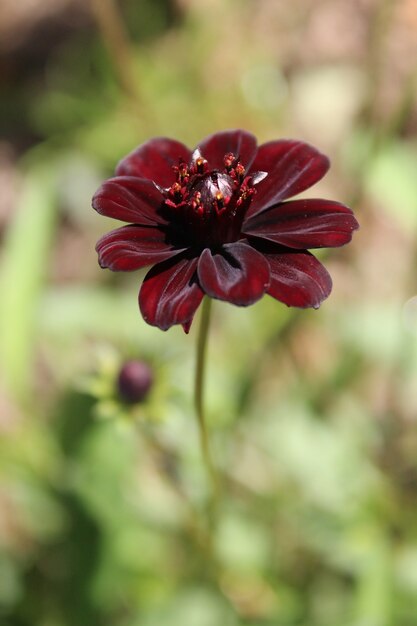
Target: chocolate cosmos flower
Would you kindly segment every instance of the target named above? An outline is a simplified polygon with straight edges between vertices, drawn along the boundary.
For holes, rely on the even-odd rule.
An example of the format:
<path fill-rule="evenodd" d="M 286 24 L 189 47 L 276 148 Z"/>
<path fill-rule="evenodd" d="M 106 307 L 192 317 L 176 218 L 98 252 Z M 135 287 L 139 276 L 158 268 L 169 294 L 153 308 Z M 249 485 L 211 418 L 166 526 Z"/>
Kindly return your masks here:
<path fill-rule="evenodd" d="M 103 236 L 97 245 L 100 266 L 115 271 L 130 271 L 151 265 L 139 292 L 139 306 L 145 321 L 164 330 L 176 324 L 182 324 L 186 333 L 204 295 L 242 306 L 252 305 L 266 293 L 289 306 L 317 308 L 330 293 L 332 282 L 327 270 L 307 249 L 340 246 L 349 242 L 358 225 L 350 209 L 337 202 L 319 199 L 286 200 L 310 187 L 324 176 L 329 167 L 329 160 L 309 144 L 293 140 L 272 141 L 258 147 L 254 136 L 242 130 L 233 130 L 214 134 L 203 140 L 193 152 L 175 139 L 155 138 L 140 146 L 118 164 L 115 177 L 104 182 L 93 197 L 93 206 L 100 214 L 130 223 Z"/>

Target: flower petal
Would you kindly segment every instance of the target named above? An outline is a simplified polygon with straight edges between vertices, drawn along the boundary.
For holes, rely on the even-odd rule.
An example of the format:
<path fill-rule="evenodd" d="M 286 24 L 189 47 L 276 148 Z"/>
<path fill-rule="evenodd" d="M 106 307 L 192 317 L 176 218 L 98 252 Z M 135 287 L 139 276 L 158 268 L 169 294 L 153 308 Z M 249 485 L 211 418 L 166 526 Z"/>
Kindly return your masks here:
<path fill-rule="evenodd" d="M 173 259 L 157 265 L 150 270 L 145 278 L 139 294 L 139 306 L 144 319 L 149 324 L 165 330 L 176 324 L 182 324 L 186 333 L 189 330 L 193 317 L 204 295 L 197 281 L 196 269 L 197 265 L 197 258 L 190 259 L 185 257 Z"/>
<path fill-rule="evenodd" d="M 240 306 L 246 306 L 252 304 L 262 297 L 269 284 L 269 269 L 264 257 L 247 243 L 237 242 L 223 246 L 222 251 L 214 254 L 208 248 L 204 250 L 200 257 L 198 265 L 198 275 L 201 286 L 205 293 L 214 298 L 227 301 Z"/>
<path fill-rule="evenodd" d="M 257 150 L 257 140 L 252 134 L 242 130 L 230 130 L 219 132 L 211 135 L 204 139 L 198 146 L 204 158 L 208 161 L 210 169 L 218 169 L 223 170 L 225 166 L 223 159 L 225 155 L 230 152 L 239 157 L 242 164 L 248 169 L 254 160 Z"/>
<path fill-rule="evenodd" d="M 157 227 L 133 225 L 128 225 L 112 231 L 102 237 L 95 246 L 99 256 L 99 263 L 102 268 L 108 268 L 114 271 L 131 271 L 139 269 L 148 265 L 160 262 L 181 252 L 166 241 L 164 232 Z"/>
<path fill-rule="evenodd" d="M 164 202 L 163 195 L 155 186 L 152 182 L 145 179 L 137 178 L 129 176 L 121 176 L 106 180 L 95 194 L 92 201 L 93 208 L 100 214 L 122 221 L 145 225 L 147 224 L 154 225 L 158 223 L 164 223 L 167 221 L 158 213 Z"/>
<path fill-rule="evenodd" d="M 270 266 L 271 281 L 267 293 L 274 298 L 290 306 L 304 308 L 311 307 L 318 308 L 322 301 L 328 297 L 332 288 L 332 280 L 324 266 L 311 254 L 307 250 L 295 251 L 287 248 L 270 245 L 266 244 L 263 253 Z"/>
<path fill-rule="evenodd" d="M 359 227 L 351 209 L 337 202 L 319 199 L 303 199 L 277 204 L 247 220 L 241 229 L 247 234 L 262 238 L 293 248 L 302 249 L 307 248 L 336 247 L 346 244 L 351 240 L 353 232 Z"/>
<path fill-rule="evenodd" d="M 257 187 L 257 192 L 249 209 L 248 216 L 253 215 L 270 206 L 299 193 L 312 186 L 324 176 L 329 169 L 330 163 L 327 157 L 308 144 L 294 140 L 280 140 L 266 143 L 260 146 L 255 160 L 251 169 L 255 171 L 265 171 L 269 174 Z"/>
<path fill-rule="evenodd" d="M 158 137 L 148 141 L 141 145 L 120 161 L 116 169 L 117 176 L 124 175 L 133 176 L 152 180 L 162 187 L 170 187 L 175 180 L 175 175 L 172 167 L 178 165 L 179 159 L 183 159 L 187 164 L 190 160 L 191 156 L 191 151 L 181 142 L 171 139 L 162 137 Z"/>

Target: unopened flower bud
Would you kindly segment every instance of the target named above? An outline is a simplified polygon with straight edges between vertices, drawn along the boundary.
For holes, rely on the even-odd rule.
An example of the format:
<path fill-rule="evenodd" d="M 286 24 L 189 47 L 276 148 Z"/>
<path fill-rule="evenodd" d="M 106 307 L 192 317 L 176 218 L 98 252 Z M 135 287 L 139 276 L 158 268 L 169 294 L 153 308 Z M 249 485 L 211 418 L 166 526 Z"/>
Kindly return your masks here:
<path fill-rule="evenodd" d="M 153 384 L 153 374 L 149 365 L 142 361 L 135 360 L 125 362 L 120 371 L 117 382 L 118 391 L 121 398 L 125 403 L 132 404 L 142 402 L 148 394 Z"/>

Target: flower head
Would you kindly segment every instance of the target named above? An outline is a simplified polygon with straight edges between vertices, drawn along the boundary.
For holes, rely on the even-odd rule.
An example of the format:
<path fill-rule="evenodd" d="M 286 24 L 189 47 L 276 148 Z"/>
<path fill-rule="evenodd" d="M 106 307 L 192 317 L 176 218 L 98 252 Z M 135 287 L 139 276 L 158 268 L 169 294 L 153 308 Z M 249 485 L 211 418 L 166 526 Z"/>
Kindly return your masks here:
<path fill-rule="evenodd" d="M 317 308 L 331 291 L 332 283 L 327 270 L 307 249 L 340 246 L 349 242 L 358 224 L 351 210 L 338 202 L 319 199 L 287 199 L 307 189 L 323 177 L 329 168 L 329 160 L 309 144 L 293 140 L 272 141 L 258 146 L 254 136 L 242 130 L 218 132 L 204 139 L 193 152 L 175 139 L 155 138 L 138 147 L 118 164 L 115 177 L 105 181 L 93 197 L 93 206 L 100 214 L 129 223 L 103 236 L 97 244 L 100 266 L 115 271 L 130 271 L 151 265 L 139 292 L 139 306 L 145 321 L 164 330 L 181 323 L 187 333 L 194 315 L 204 295 L 242 306 L 253 304 L 266 293 L 289 306 Z"/>

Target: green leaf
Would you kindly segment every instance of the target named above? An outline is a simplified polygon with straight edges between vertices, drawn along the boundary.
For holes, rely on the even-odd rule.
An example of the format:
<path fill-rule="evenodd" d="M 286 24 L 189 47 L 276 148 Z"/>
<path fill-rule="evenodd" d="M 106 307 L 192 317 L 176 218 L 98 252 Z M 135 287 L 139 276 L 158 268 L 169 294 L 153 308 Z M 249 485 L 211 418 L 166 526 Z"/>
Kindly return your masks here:
<path fill-rule="evenodd" d="M 50 255 L 55 223 L 56 211 L 53 188 L 53 172 L 37 167 L 28 173 L 15 218 L 12 222 L 7 233 L 4 251 L 4 259 L 0 282 L 2 297 L 0 304 L 0 316 L 2 323 L 0 330 L 0 362 L 3 368 L 7 387 L 15 396 L 24 397 L 30 388 L 38 301 L 43 285 Z"/>
<path fill-rule="evenodd" d="M 392 585 L 392 557 L 388 539 L 378 530 L 369 532 L 367 552 L 363 559 L 363 564 L 359 576 L 356 602 L 357 606 L 355 626 L 391 626 L 393 592 Z"/>

